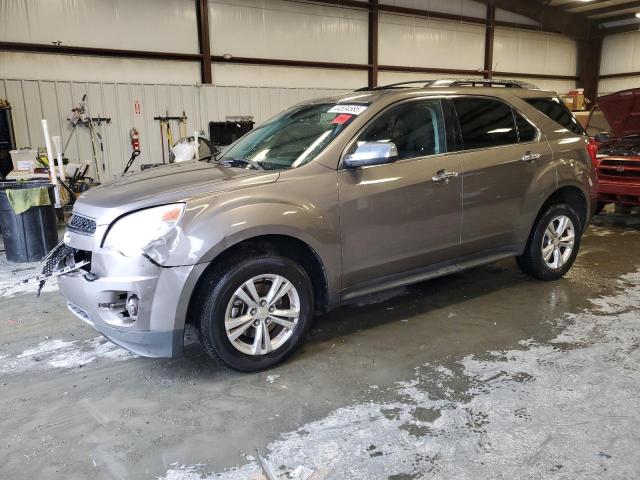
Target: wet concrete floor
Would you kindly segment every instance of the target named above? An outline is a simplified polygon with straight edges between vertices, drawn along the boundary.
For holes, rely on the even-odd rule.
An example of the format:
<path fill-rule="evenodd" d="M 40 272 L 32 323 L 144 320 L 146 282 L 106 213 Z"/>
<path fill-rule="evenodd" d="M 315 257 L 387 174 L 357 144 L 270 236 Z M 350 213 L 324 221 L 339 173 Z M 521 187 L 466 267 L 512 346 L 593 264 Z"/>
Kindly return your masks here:
<path fill-rule="evenodd" d="M 318 318 L 307 342 L 285 365 L 257 374 L 242 374 L 219 368 L 204 355 L 197 341 L 187 347 L 184 359 L 157 360 L 134 357 L 105 341 L 71 315 L 55 291 L 47 291 L 38 299 L 27 289 L 0 296 L 0 478 L 184 479 L 215 478 L 227 479 L 290 478 L 310 479 L 527 478 L 640 478 L 640 316 L 640 215 L 619 215 L 609 212 L 596 218 L 586 234 L 578 261 L 565 279 L 552 283 L 535 282 L 522 274 L 510 260 L 361 300 Z M 0 284 L 19 274 L 12 265 L 0 262 Z"/>

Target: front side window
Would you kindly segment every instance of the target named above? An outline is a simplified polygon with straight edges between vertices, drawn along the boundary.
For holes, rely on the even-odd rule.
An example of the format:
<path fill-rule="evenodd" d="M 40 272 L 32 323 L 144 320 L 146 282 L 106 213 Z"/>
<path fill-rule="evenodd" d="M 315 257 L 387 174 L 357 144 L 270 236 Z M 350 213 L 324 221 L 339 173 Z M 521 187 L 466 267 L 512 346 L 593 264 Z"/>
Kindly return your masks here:
<path fill-rule="evenodd" d="M 233 144 L 215 160 L 235 166 L 252 166 L 268 170 L 295 168 L 305 164 L 317 157 L 350 122 L 366 109 L 367 105 L 320 104 L 300 106 L 287 110 L 253 130 Z"/>
<path fill-rule="evenodd" d="M 512 109 L 509 105 L 497 100 L 481 98 L 457 98 L 453 100 L 462 135 L 464 150 L 487 148 L 518 143 L 518 137 Z"/>
<path fill-rule="evenodd" d="M 446 152 L 446 137 L 441 102 L 437 100 L 421 100 L 408 102 L 392 108 L 381 115 L 372 122 L 357 139 L 353 149 L 362 143 L 378 141 L 387 142 L 392 142 L 397 146 L 399 159 L 414 158 L 444 153 Z"/>
<path fill-rule="evenodd" d="M 535 98 L 525 99 L 525 101 L 566 129 L 573 133 L 580 135 L 584 135 L 584 130 L 563 102 L 558 97 L 553 97 L 551 98 Z"/>

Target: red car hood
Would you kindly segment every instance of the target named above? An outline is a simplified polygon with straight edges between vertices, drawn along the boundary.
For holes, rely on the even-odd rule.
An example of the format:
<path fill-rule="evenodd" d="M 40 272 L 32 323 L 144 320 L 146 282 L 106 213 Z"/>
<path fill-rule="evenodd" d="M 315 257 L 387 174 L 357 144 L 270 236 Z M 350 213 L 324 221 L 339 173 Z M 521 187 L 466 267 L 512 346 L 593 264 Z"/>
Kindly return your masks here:
<path fill-rule="evenodd" d="M 597 98 L 597 104 L 605 116 L 610 126 L 611 130 L 610 134 L 617 138 L 622 138 L 627 136 L 640 134 L 640 88 L 635 88 L 618 92 Z"/>

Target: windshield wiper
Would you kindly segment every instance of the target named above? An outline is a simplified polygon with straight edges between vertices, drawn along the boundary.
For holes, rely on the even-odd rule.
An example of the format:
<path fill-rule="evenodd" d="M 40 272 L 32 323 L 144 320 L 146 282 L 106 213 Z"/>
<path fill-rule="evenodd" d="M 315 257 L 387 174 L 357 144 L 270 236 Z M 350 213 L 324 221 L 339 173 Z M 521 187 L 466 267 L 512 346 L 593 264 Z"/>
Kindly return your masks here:
<path fill-rule="evenodd" d="M 231 166 L 235 163 L 240 163 L 248 165 L 252 168 L 256 170 L 265 170 L 265 168 L 257 162 L 244 158 L 233 158 L 235 159 L 221 160 L 218 163 L 225 165 Z"/>

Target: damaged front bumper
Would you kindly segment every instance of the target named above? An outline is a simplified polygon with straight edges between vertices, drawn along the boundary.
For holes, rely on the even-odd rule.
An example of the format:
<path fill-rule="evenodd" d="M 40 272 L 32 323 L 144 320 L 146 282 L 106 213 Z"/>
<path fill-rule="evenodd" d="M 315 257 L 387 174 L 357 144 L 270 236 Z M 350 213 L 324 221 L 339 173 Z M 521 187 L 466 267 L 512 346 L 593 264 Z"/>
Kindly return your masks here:
<path fill-rule="evenodd" d="M 174 357 L 182 354 L 184 326 L 188 296 L 183 298 L 185 284 L 195 266 L 167 267 L 159 266 L 142 255 L 130 258 L 108 250 L 89 252 L 73 249 L 73 256 L 81 258 L 88 256 L 91 262 L 84 267 L 57 277 L 60 291 L 67 301 L 69 310 L 82 321 L 90 325 L 114 343 L 134 353 L 148 357 Z M 67 265 L 73 260 L 67 259 Z"/>

